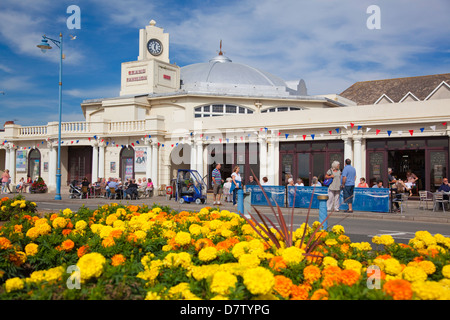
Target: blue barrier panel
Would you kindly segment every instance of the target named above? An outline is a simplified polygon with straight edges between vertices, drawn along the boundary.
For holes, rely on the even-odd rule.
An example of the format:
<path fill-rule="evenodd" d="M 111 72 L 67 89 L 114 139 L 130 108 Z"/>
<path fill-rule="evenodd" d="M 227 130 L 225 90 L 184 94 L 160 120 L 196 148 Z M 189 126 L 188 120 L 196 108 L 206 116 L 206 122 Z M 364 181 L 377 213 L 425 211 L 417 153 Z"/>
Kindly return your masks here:
<path fill-rule="evenodd" d="M 264 185 L 262 186 L 272 205 L 275 206 L 277 205 L 281 207 L 285 207 L 285 190 L 286 190 L 284 186 L 278 186 Z M 245 185 L 246 192 L 251 192 L 251 205 L 262 205 L 267 206 L 269 205 L 259 185 Z"/>
<path fill-rule="evenodd" d="M 354 188 L 353 206 L 353 210 L 356 211 L 383 212 L 389 212 L 389 188 Z M 311 200 L 311 196 L 314 187 L 297 187 L 290 186 L 288 189 L 288 206 L 291 207 L 294 199 L 294 191 L 296 187 L 295 204 L 295 207 L 304 208 L 308 208 Z M 315 187 L 311 208 L 318 209 L 319 205 L 317 198 L 318 195 L 328 195 L 328 187 Z M 343 203 L 343 195 L 341 190 L 340 199 L 340 210 L 348 210 L 348 205 Z"/>

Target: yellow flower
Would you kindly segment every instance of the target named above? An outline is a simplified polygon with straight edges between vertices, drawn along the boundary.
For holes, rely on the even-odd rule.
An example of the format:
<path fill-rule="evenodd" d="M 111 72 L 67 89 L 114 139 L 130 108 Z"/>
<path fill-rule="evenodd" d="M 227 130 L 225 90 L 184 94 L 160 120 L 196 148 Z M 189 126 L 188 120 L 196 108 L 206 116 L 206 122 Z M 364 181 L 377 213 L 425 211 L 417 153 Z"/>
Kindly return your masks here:
<path fill-rule="evenodd" d="M 337 240 L 335 239 L 327 239 L 325 242 L 326 245 L 329 246 L 333 246 L 338 244 Z"/>
<path fill-rule="evenodd" d="M 295 264 L 299 263 L 304 259 L 304 255 L 302 255 L 306 252 L 304 250 L 297 247 L 291 246 L 291 247 L 284 249 L 281 255 L 288 266 L 290 264 Z"/>
<path fill-rule="evenodd" d="M 20 290 L 24 288 L 24 280 L 17 277 L 16 277 L 14 278 L 13 278 L 6 280 L 5 285 L 5 289 L 7 293 L 14 291 Z"/>
<path fill-rule="evenodd" d="M 64 228 L 67 224 L 67 222 L 65 218 L 63 217 L 58 217 L 54 219 L 52 225 L 55 228 Z"/>
<path fill-rule="evenodd" d="M 230 288 L 233 289 L 238 281 L 236 276 L 226 271 L 218 271 L 213 275 L 210 287 L 211 292 L 216 293 L 220 295 L 226 295 L 230 293 Z"/>
<path fill-rule="evenodd" d="M 82 220 L 80 220 L 76 222 L 75 227 L 76 230 L 84 230 L 87 226 L 87 225 L 86 221 Z"/>
<path fill-rule="evenodd" d="M 355 248 L 362 251 L 368 251 L 372 250 L 370 243 L 366 242 L 357 243 L 355 242 L 350 244 L 350 247 Z"/>
<path fill-rule="evenodd" d="M 375 236 L 372 238 L 372 242 L 379 245 L 381 244 L 382 245 L 388 246 L 394 243 L 395 243 L 395 241 L 391 235 L 383 235 L 379 236 Z"/>
<path fill-rule="evenodd" d="M 338 266 L 338 264 L 337 260 L 332 257 L 328 256 L 326 256 L 325 258 L 324 256 L 323 262 L 322 262 L 324 266 Z"/>
<path fill-rule="evenodd" d="M 117 215 L 115 214 L 110 214 L 106 219 L 106 224 L 108 225 L 112 225 L 117 219 Z"/>
<path fill-rule="evenodd" d="M 81 282 L 83 283 L 93 277 L 98 277 L 102 274 L 103 270 L 106 260 L 100 253 L 95 252 L 89 253 L 82 256 L 78 261 L 77 265 L 80 270 Z"/>
<path fill-rule="evenodd" d="M 185 252 L 182 252 L 178 253 L 169 253 L 163 260 L 163 265 L 171 267 L 176 267 L 180 266 L 187 269 L 191 264 L 191 257 L 189 253 Z"/>
<path fill-rule="evenodd" d="M 27 256 L 34 256 L 38 251 L 38 245 L 34 243 L 30 243 L 25 246 L 25 252 Z"/>
<path fill-rule="evenodd" d="M 201 226 L 197 224 L 193 224 L 189 227 L 189 231 L 192 235 L 196 236 L 200 234 L 201 232 Z"/>
<path fill-rule="evenodd" d="M 135 231 L 134 234 L 136 235 L 137 239 L 142 240 L 146 238 L 147 234 L 145 231 L 139 230 L 137 231 Z"/>
<path fill-rule="evenodd" d="M 344 269 L 350 269 L 355 271 L 359 273 L 357 274 L 361 274 L 362 265 L 359 261 L 352 259 L 346 259 L 343 263 Z"/>
<path fill-rule="evenodd" d="M 389 274 L 391 275 L 395 275 L 399 274 L 402 270 L 402 267 L 400 263 L 397 259 L 393 258 L 389 258 L 391 259 L 387 259 L 383 260 L 384 266 L 384 271 Z"/>
<path fill-rule="evenodd" d="M 425 271 L 424 271 L 420 268 L 412 266 L 406 266 L 402 272 L 402 278 L 406 280 L 411 282 L 420 281 L 424 281 L 427 279 L 427 275 Z"/>
<path fill-rule="evenodd" d="M 191 240 L 191 236 L 190 233 L 181 231 L 177 233 L 174 239 L 176 243 L 182 246 L 190 244 Z"/>
<path fill-rule="evenodd" d="M 267 269 L 263 267 L 258 267 L 254 268 L 248 269 L 243 273 L 243 282 L 246 287 L 251 293 L 255 295 L 260 295 L 258 294 L 264 295 L 270 293 L 274 286 L 275 282 L 274 275 Z"/>
<path fill-rule="evenodd" d="M 217 249 L 214 247 L 206 247 L 202 249 L 201 249 L 198 254 L 198 258 L 202 261 L 204 261 L 206 262 L 214 260 L 217 256 Z"/>
<path fill-rule="evenodd" d="M 413 283 L 411 287 L 413 291 L 419 299 L 424 300 L 436 300 L 443 299 L 447 298 L 448 300 L 449 289 L 442 285 L 441 283 L 433 281 L 417 281 Z"/>
<path fill-rule="evenodd" d="M 436 268 L 433 262 L 426 260 L 419 262 L 417 266 L 423 270 L 427 273 L 427 275 L 433 274 L 436 270 Z"/>
<path fill-rule="evenodd" d="M 345 230 L 343 226 L 341 225 L 335 225 L 334 227 L 333 225 L 332 232 L 337 234 L 338 234 L 338 235 L 346 233 L 345 232 Z"/>
<path fill-rule="evenodd" d="M 249 249 L 249 243 L 246 241 L 242 241 L 238 243 L 233 247 L 231 252 L 236 259 L 239 259 L 240 256 L 245 253 L 248 253 Z"/>
<path fill-rule="evenodd" d="M 442 275 L 446 278 L 450 279 L 450 264 L 446 265 L 442 268 Z"/>
<path fill-rule="evenodd" d="M 160 300 L 161 298 L 156 292 L 148 291 L 146 295 L 145 300 Z"/>
<path fill-rule="evenodd" d="M 67 208 L 63 210 L 63 215 L 67 217 L 69 216 L 73 213 L 71 209 L 69 208 Z"/>
<path fill-rule="evenodd" d="M 35 239 L 40 235 L 39 230 L 37 227 L 33 227 L 31 228 L 27 231 L 26 236 L 32 239 L 33 240 Z"/>
<path fill-rule="evenodd" d="M 243 267 L 252 268 L 256 267 L 260 264 L 260 260 L 257 255 L 253 254 L 244 254 L 239 257 L 239 264 L 243 266 Z"/>

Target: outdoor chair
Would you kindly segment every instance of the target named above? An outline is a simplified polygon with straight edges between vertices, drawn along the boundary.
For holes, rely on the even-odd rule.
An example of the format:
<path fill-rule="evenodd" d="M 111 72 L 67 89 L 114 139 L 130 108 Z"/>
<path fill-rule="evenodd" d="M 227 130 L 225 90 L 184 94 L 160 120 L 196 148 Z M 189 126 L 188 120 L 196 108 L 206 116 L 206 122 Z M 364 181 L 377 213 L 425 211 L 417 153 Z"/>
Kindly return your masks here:
<path fill-rule="evenodd" d="M 401 193 L 401 197 L 393 199 L 392 201 L 398 203 L 400 208 L 400 212 L 403 213 L 403 207 L 407 208 L 407 204 L 409 196 L 409 194 L 405 193 Z"/>
<path fill-rule="evenodd" d="M 163 195 L 164 197 L 166 190 L 166 185 L 164 184 L 162 184 L 158 190 L 158 194 L 159 196 Z"/>
<path fill-rule="evenodd" d="M 431 192 L 423 190 L 420 190 L 419 193 L 419 209 L 424 209 L 426 205 L 426 209 L 428 210 L 428 202 L 434 203 L 433 202 L 433 195 Z"/>
<path fill-rule="evenodd" d="M 88 192 L 89 194 L 88 187 L 84 186 L 81 188 L 81 191 L 83 195 L 83 198 L 85 195 L 86 199 L 89 197 Z"/>
<path fill-rule="evenodd" d="M 439 206 L 440 203 L 442 206 L 443 211 L 445 212 L 445 205 L 449 203 L 449 200 L 444 199 L 444 197 L 443 193 L 438 192 L 434 194 L 434 200 L 433 211 L 436 211 L 436 207 Z"/>
<path fill-rule="evenodd" d="M 116 191 L 114 187 L 111 187 L 109 188 L 110 192 L 110 199 L 116 199 L 117 195 Z"/>

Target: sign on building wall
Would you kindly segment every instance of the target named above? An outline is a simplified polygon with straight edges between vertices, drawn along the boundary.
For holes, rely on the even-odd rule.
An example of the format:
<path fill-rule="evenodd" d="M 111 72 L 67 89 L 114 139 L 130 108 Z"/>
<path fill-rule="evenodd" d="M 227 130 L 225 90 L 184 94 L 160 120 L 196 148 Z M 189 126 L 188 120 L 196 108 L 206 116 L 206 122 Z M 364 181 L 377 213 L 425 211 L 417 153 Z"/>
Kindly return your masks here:
<path fill-rule="evenodd" d="M 145 147 L 135 147 L 135 172 L 141 172 L 139 173 L 146 172 L 147 150 L 147 148 Z"/>
<path fill-rule="evenodd" d="M 16 172 L 26 172 L 27 170 L 27 151 L 25 150 L 17 150 L 16 153 Z"/>

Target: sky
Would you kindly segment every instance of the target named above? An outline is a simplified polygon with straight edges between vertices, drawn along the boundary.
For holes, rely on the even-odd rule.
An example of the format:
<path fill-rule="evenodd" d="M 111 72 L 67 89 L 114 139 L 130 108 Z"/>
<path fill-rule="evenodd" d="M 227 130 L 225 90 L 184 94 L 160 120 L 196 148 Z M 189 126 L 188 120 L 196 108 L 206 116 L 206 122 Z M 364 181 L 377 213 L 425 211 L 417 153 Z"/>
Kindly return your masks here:
<path fill-rule="evenodd" d="M 58 120 L 58 103 L 59 49 L 52 44 L 53 49 L 44 54 L 36 47 L 44 35 L 56 39 L 63 33 L 63 49 L 66 57 L 63 62 L 63 121 L 84 121 L 80 105 L 84 100 L 119 96 L 121 63 L 136 60 L 139 54 L 139 29 L 144 28 L 152 19 L 170 35 L 170 61 L 182 67 L 189 64 L 206 62 L 217 54 L 222 39 L 224 54 L 235 62 L 246 64 L 273 74 L 287 81 L 305 79 L 309 95 L 324 94 L 338 94 L 356 82 L 381 79 L 437 74 L 450 72 L 450 27 L 447 20 L 450 15 L 450 1 L 446 0 L 275 0 L 200 0 L 186 1 L 164 0 L 57 0 L 0 0 L 0 129 L 7 120 L 24 126 L 41 125 Z M 68 29 L 67 22 L 73 15 L 66 9 L 73 4 L 80 8 L 80 29 Z M 367 9 L 373 4 L 379 7 L 379 29 L 368 28 L 367 22 L 374 22 L 374 12 Z"/>

